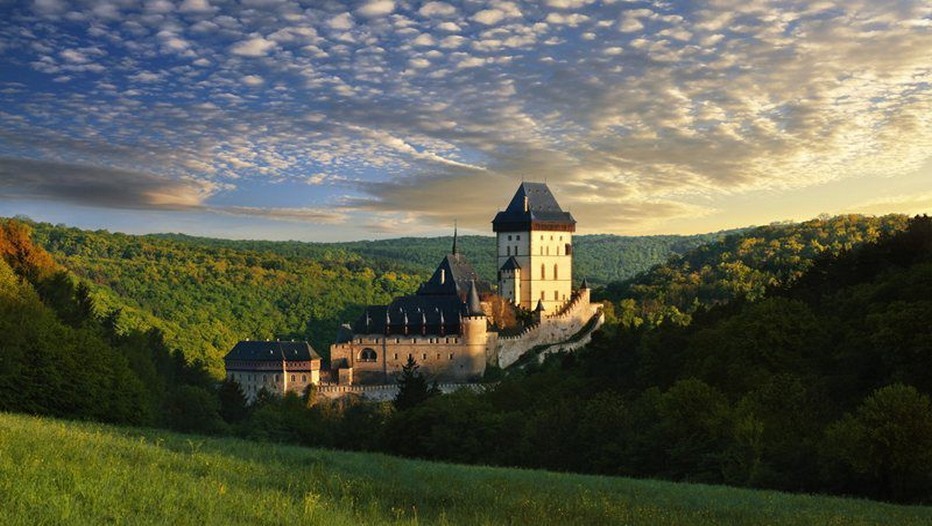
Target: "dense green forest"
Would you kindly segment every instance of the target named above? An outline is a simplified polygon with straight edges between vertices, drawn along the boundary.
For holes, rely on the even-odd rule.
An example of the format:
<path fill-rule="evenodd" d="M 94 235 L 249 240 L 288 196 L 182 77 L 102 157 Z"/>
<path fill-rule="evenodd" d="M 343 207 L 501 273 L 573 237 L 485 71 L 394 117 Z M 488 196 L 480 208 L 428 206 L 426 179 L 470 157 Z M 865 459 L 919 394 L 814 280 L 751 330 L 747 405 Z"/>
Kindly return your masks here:
<path fill-rule="evenodd" d="M 792 282 L 804 273 L 820 256 L 839 255 L 865 243 L 873 242 L 885 235 L 904 230 L 909 219 L 904 215 L 892 214 L 878 217 L 857 215 L 826 216 L 800 223 L 778 223 L 733 233 L 685 252 L 630 279 L 614 282 L 594 292 L 594 298 L 612 301 L 617 310 L 617 316 L 626 325 L 657 324 L 665 320 L 685 325 L 697 309 L 724 303 L 738 298 L 753 300 L 761 298 L 769 288 Z"/>
<path fill-rule="evenodd" d="M 194 237 L 177 234 L 159 234 L 142 237 L 167 239 L 189 243 L 194 246 L 269 253 L 292 257 L 317 258 L 361 257 L 377 269 L 401 271 L 412 273 L 429 273 L 451 249 L 453 237 L 409 237 L 383 240 L 322 243 L 229 240 Z M 585 277 L 594 285 L 601 285 L 629 278 L 669 258 L 741 230 L 731 230 L 713 233 L 685 236 L 678 235 L 624 236 L 602 234 L 574 236 L 574 272 L 578 281 Z M 457 239 L 458 251 L 466 255 L 478 274 L 493 283 L 497 272 L 494 236 L 461 236 Z"/>
<path fill-rule="evenodd" d="M 117 323 L 122 330 L 159 328 L 169 345 L 182 350 L 189 360 L 202 360 L 215 377 L 222 377 L 222 358 L 240 339 L 283 338 L 308 340 L 325 359 L 340 323 L 356 318 L 366 304 L 388 303 L 395 296 L 413 292 L 450 249 L 452 238 L 417 238 L 341 243 L 242 241 L 200 238 L 174 234 L 137 236 L 29 222 L 36 243 L 48 250 L 56 260 L 90 285 L 95 304 L 103 311 L 120 310 Z M 630 275 L 709 240 L 719 238 L 719 233 L 700 236 L 652 236 L 646 237 L 578 236 L 577 275 L 603 282 Z M 479 272 L 491 280 L 494 276 L 494 238 L 466 235 L 457 239 L 460 252 L 467 254 Z"/>
<path fill-rule="evenodd" d="M 13 221 L 0 222 L 0 410 L 112 422 L 177 427 L 176 423 L 197 422 L 202 429 L 217 429 L 224 426 L 217 413 L 218 403 L 213 380 L 200 363 L 189 364 L 180 351 L 170 351 L 158 329 L 138 330 L 120 330 L 116 325 L 118 312 L 100 312 L 93 302 L 88 288 L 75 280 L 69 272 L 54 262 L 47 252 L 33 245 L 28 225 Z"/>

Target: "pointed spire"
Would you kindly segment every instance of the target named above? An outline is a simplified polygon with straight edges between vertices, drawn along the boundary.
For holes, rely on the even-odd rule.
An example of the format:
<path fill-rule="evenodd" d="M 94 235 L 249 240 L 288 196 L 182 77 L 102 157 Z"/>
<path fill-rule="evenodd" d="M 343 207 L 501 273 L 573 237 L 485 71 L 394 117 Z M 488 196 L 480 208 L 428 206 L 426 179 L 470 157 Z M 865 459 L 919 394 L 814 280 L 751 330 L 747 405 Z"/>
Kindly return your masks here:
<path fill-rule="evenodd" d="M 454 231 L 452 247 L 452 254 L 455 255 L 457 254 L 457 222 L 458 221 L 454 220 Z"/>
<path fill-rule="evenodd" d="M 581 289 L 589 289 L 589 286 L 586 278 L 584 278 L 581 285 Z"/>
<path fill-rule="evenodd" d="M 541 299 L 539 299 L 537 305 L 534 311 L 539 313 L 545 311 L 545 308 Z"/>
<path fill-rule="evenodd" d="M 471 278 L 470 283 L 470 287 L 468 292 L 467 315 L 472 316 L 484 316 L 476 287 L 475 280 Z"/>

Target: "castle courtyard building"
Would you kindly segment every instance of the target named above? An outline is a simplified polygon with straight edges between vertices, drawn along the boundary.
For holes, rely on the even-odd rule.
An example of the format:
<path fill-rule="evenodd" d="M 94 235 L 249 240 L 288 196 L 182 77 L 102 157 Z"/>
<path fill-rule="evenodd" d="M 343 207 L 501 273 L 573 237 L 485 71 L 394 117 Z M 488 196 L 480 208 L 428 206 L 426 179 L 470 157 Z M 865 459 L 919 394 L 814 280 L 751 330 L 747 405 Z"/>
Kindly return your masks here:
<path fill-rule="evenodd" d="M 238 383 L 249 403 L 253 402 L 261 390 L 280 396 L 290 391 L 302 396 L 309 385 L 317 385 L 320 381 L 321 358 L 307 341 L 255 341 L 245 340 L 237 343 L 224 359 L 227 379 Z"/>

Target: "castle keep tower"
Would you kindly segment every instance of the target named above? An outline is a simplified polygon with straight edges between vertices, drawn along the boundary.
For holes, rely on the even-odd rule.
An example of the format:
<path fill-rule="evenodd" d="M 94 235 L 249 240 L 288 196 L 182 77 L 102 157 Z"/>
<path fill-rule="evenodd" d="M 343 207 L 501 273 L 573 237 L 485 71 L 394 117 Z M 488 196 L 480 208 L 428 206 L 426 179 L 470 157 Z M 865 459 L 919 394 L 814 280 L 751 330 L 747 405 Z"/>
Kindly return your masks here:
<path fill-rule="evenodd" d="M 575 230 L 576 221 L 571 214 L 562 210 L 546 184 L 524 182 L 520 186 L 507 208 L 496 215 L 492 223 L 497 236 L 498 289 L 500 294 L 518 306 L 531 310 L 541 302 L 546 312 L 553 313 L 572 297 L 572 234 Z"/>

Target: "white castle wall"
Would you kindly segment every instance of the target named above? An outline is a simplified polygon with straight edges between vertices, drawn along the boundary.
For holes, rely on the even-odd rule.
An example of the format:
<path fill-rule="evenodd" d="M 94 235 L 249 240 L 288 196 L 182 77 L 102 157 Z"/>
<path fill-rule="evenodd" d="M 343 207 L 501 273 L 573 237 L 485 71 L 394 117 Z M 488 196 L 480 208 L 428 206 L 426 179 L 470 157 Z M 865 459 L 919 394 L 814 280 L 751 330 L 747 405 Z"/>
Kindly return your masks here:
<path fill-rule="evenodd" d="M 581 289 L 571 300 L 558 311 L 550 316 L 545 313 L 539 323 L 527 328 L 521 333 L 514 336 L 499 336 L 496 343 L 497 353 L 497 366 L 505 368 L 513 364 L 525 353 L 535 347 L 542 345 L 548 345 L 564 342 L 580 332 L 600 311 L 602 305 L 590 303 L 589 289 Z M 576 345 L 580 342 L 573 342 L 566 345 L 576 349 L 583 345 Z M 601 317 L 597 325 L 601 324 Z"/>

